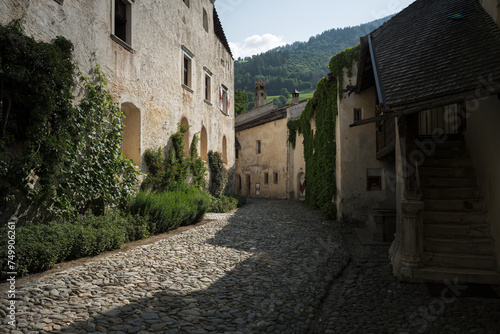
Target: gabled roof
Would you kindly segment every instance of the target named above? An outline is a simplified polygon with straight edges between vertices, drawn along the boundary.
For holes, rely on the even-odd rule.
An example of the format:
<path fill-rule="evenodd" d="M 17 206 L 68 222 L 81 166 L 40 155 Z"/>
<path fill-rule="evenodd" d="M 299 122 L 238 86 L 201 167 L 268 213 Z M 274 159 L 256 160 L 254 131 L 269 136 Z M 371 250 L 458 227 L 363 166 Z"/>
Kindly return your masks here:
<path fill-rule="evenodd" d="M 375 79 L 384 99 L 387 106 L 391 109 L 398 109 L 429 100 L 463 93 L 472 92 L 486 82 L 500 84 L 500 30 L 490 16 L 486 13 L 477 0 L 418 0 L 363 39 L 361 53 L 370 51 L 368 59 L 370 69 L 374 67 Z M 375 60 L 375 64 L 370 60 Z"/>
<path fill-rule="evenodd" d="M 215 34 L 221 42 L 222 44 L 231 56 L 234 59 L 230 48 L 221 24 L 220 20 L 216 11 L 215 7 L 215 5 L 213 9 L 214 25 L 214 32 Z"/>

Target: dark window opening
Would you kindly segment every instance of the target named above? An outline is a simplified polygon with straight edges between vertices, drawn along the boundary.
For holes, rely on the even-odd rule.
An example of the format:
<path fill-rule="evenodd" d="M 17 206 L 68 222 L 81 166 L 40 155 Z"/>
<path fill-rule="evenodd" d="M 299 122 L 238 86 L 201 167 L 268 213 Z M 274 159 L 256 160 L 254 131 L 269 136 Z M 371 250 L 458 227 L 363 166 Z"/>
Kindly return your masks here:
<path fill-rule="evenodd" d="M 355 108 L 354 111 L 354 122 L 357 122 L 362 120 L 362 113 L 361 109 L 359 109 Z"/>
<path fill-rule="evenodd" d="M 278 182 L 278 173 L 274 173 L 274 184 L 277 184 Z"/>
<path fill-rule="evenodd" d="M 368 176 L 367 179 L 367 190 L 370 191 L 378 191 L 382 190 L 381 185 L 381 176 Z"/>
<path fill-rule="evenodd" d="M 114 31 L 115 36 L 121 39 L 122 41 L 127 42 L 127 18 L 128 4 L 121 0 L 116 0 L 115 5 L 115 33 Z"/>
<path fill-rule="evenodd" d="M 189 88 L 190 84 L 190 66 L 191 60 L 186 56 L 184 56 L 183 71 L 184 76 L 183 77 L 183 81 L 184 85 L 188 86 Z"/>
<path fill-rule="evenodd" d="M 269 183 L 269 175 L 270 174 L 266 173 L 264 175 L 264 183 L 267 184 Z"/>
<path fill-rule="evenodd" d="M 183 0 L 184 4 L 188 7 L 190 6 L 189 0 Z"/>
<path fill-rule="evenodd" d="M 261 142 L 262 141 L 258 140 L 256 142 L 257 147 L 256 148 L 256 153 L 259 154 L 261 153 Z"/>

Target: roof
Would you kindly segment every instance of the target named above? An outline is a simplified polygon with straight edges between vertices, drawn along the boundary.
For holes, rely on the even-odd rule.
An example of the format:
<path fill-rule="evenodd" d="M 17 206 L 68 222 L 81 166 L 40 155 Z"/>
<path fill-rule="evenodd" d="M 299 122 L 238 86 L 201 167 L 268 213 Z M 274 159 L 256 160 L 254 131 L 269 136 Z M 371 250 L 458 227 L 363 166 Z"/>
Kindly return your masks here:
<path fill-rule="evenodd" d="M 230 48 L 227 39 L 223 30 L 222 25 L 219 18 L 216 10 L 214 5 L 213 11 L 214 23 L 214 30 L 215 34 L 221 42 L 224 47 L 228 52 L 231 56 L 234 59 Z"/>
<path fill-rule="evenodd" d="M 477 0 L 417 0 L 404 10 L 367 36 L 370 43 L 362 40 L 361 55 L 368 47 L 371 54 L 371 60 L 376 60 L 368 68 L 374 67 L 375 78 L 386 104 L 391 110 L 432 99 L 473 91 L 484 82 L 500 83 L 500 30 L 493 20 L 485 11 Z M 369 56 L 366 62 L 370 62 Z"/>

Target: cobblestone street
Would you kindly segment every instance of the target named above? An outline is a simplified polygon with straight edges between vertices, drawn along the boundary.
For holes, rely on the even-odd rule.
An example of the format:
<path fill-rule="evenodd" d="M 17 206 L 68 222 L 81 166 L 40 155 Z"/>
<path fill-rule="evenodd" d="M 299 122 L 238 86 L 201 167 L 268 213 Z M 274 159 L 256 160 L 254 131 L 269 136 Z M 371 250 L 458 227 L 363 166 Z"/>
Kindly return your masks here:
<path fill-rule="evenodd" d="M 7 300 L 1 299 L 2 333 L 24 333 L 236 333 L 500 333 L 500 300 L 481 298 L 453 298 L 449 295 L 440 303 L 441 297 L 430 296 L 424 284 L 399 283 L 391 274 L 387 258 L 387 247 L 361 247 L 352 230 L 337 223 L 325 221 L 319 212 L 308 210 L 298 202 L 267 200 L 251 200 L 246 206 L 229 214 L 207 214 L 208 223 L 168 237 L 156 243 L 142 246 L 93 261 L 17 287 L 18 303 L 17 315 L 18 326 L 15 330 L 8 326 L 5 316 Z"/>

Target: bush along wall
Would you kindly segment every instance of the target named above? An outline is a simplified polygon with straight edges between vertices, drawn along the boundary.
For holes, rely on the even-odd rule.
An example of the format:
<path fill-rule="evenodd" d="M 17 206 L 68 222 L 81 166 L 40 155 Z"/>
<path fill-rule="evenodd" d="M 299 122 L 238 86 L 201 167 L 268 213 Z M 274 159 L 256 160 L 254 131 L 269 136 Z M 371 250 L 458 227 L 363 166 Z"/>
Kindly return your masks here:
<path fill-rule="evenodd" d="M 306 164 L 306 171 L 307 189 L 305 203 L 312 207 L 321 209 L 324 215 L 329 219 L 336 219 L 336 206 L 334 202 L 337 190 L 336 181 L 336 142 L 335 138 L 336 120 L 338 113 L 338 100 L 342 99 L 343 75 L 344 68 L 348 69 L 348 75 L 352 74 L 353 62 L 359 59 L 359 45 L 352 48 L 347 49 L 332 57 L 329 64 L 330 74 L 320 80 L 312 97 L 299 118 L 288 122 L 289 136 L 289 141 L 295 147 L 297 133 L 304 135 L 304 156 Z M 311 122 L 314 118 L 316 129 L 311 129 Z"/>
<path fill-rule="evenodd" d="M 18 22 L 14 22 L 7 26 L 0 26 L 0 151 L 0 211 L 8 216 L 18 209 L 18 203 L 22 203 L 28 216 L 41 222 L 57 218 L 73 218 L 88 211 L 94 202 L 98 202 L 100 209 L 119 204 L 132 192 L 137 172 L 130 161 L 121 155 L 121 147 L 123 126 L 121 110 L 106 89 L 106 80 L 97 67 L 92 78 L 82 78 L 80 85 L 84 93 L 83 99 L 75 106 L 72 87 L 78 86 L 75 80 L 72 43 L 63 37 L 57 37 L 53 43 L 38 42 L 24 34 Z"/>

